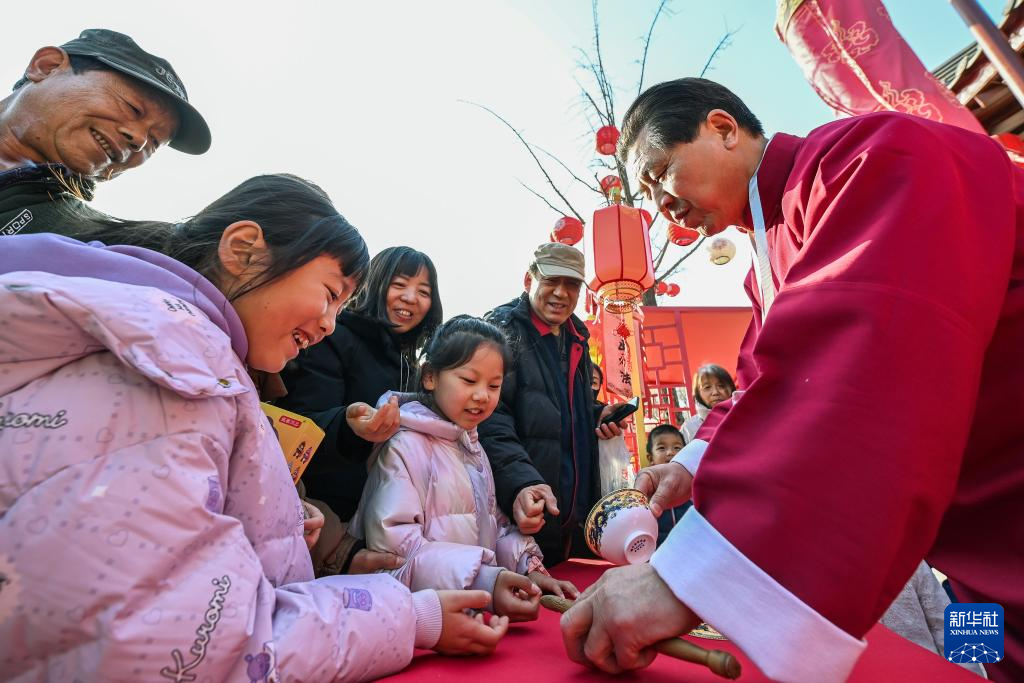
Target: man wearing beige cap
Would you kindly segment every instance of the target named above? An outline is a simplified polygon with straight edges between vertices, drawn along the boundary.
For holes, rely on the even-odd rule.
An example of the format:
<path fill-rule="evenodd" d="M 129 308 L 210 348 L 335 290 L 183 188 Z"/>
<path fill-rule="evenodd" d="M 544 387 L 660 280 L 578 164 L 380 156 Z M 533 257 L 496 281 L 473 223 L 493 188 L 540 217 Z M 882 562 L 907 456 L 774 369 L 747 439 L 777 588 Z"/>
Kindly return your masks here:
<path fill-rule="evenodd" d="M 539 245 L 524 278 L 524 294 L 486 314 L 487 319 L 507 332 L 516 359 L 503 384 L 500 403 L 494 414 L 477 429 L 493 468 L 499 506 L 519 525 L 521 532 L 534 535 L 549 566 L 584 550 L 581 528 L 589 509 L 599 496 L 597 440 L 621 434 L 618 424 L 597 426 L 610 407 L 595 408 L 587 329 L 574 312 L 584 280 L 584 255 L 577 249 L 556 242 Z"/>

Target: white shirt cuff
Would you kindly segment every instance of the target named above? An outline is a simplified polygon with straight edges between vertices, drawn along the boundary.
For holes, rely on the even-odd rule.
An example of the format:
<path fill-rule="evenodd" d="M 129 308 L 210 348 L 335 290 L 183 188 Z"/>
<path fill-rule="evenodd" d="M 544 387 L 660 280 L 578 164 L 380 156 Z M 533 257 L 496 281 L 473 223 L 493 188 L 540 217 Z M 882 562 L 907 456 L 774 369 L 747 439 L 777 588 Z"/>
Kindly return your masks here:
<path fill-rule="evenodd" d="M 846 680 L 867 643 L 838 628 L 794 595 L 746 557 L 709 523 L 695 508 L 690 508 L 651 558 L 651 564 L 679 600 L 740 647 L 770 679 L 785 682 L 839 683 Z"/>
<path fill-rule="evenodd" d="M 700 439 L 694 439 L 687 444 L 673 457 L 671 462 L 675 462 L 683 466 L 692 476 L 696 475 L 698 467 L 708 446 L 708 442 Z"/>

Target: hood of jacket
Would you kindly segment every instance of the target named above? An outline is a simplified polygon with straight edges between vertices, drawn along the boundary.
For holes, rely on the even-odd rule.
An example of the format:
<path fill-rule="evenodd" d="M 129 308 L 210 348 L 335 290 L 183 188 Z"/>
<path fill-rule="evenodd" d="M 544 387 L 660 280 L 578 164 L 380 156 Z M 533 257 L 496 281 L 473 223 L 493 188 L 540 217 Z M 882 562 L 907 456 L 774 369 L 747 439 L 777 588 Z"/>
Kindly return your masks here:
<path fill-rule="evenodd" d="M 154 382 L 185 396 L 230 395 L 247 391 L 247 380 L 238 377 L 237 366 L 247 353 L 247 340 L 238 314 L 216 287 L 196 272 L 173 259 L 145 249 L 124 246 L 106 247 L 98 243 L 87 244 L 54 235 L 23 235 L 4 240 L 0 255 L 0 298 L 8 323 L 0 334 L 0 361 L 8 365 L 9 372 L 0 379 L 0 394 L 4 394 L 75 359 L 105 349 Z"/>
<path fill-rule="evenodd" d="M 381 407 L 389 401 L 392 396 L 397 396 L 400 409 L 400 429 L 405 429 L 429 435 L 447 441 L 459 443 L 472 453 L 478 454 L 481 450 L 476 429 L 466 430 L 440 416 L 421 402 L 419 394 L 388 391 L 377 401 L 377 408 Z"/>

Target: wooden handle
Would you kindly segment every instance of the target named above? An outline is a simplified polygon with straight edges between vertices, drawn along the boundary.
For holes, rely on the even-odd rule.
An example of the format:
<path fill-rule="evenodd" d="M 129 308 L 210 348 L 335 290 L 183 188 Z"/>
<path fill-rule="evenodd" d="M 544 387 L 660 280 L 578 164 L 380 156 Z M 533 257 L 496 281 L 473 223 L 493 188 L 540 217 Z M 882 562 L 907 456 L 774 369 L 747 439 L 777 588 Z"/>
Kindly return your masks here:
<path fill-rule="evenodd" d="M 731 653 L 721 650 L 709 650 L 680 638 L 668 638 L 654 644 L 655 650 L 662 654 L 685 661 L 704 665 L 717 675 L 727 679 L 733 680 L 739 677 L 741 673 L 741 666 L 739 662 Z M 573 601 L 553 595 L 543 595 L 540 601 L 545 608 L 561 613 L 565 612 L 573 605 Z"/>

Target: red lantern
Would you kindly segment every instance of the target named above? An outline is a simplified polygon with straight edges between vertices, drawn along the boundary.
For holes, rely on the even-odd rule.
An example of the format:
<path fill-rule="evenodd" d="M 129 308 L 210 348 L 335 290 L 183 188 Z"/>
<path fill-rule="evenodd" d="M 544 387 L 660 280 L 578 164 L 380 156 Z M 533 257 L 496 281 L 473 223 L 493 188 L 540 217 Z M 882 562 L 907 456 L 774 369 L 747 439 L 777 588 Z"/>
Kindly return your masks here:
<path fill-rule="evenodd" d="M 668 284 L 663 281 L 659 281 L 656 286 L 656 293 L 659 295 L 665 295 L 668 290 Z"/>
<path fill-rule="evenodd" d="M 616 175 L 608 175 L 600 180 L 600 186 L 605 195 L 612 203 L 621 203 L 623 186 L 620 178 Z"/>
<path fill-rule="evenodd" d="M 654 284 L 654 275 L 649 236 L 646 222 L 639 209 L 618 204 L 596 210 L 587 234 L 587 253 L 592 256 L 586 260 L 588 286 L 599 294 L 608 309 L 613 312 L 632 310 L 644 291 Z"/>
<path fill-rule="evenodd" d="M 578 219 L 574 217 L 564 216 L 556 222 L 555 226 L 550 235 L 550 241 L 569 245 L 571 246 L 576 244 L 582 239 L 584 232 L 583 223 Z"/>
<path fill-rule="evenodd" d="M 668 287 L 666 292 L 668 296 L 677 296 L 680 292 L 680 286 L 676 283 L 671 283 Z"/>
<path fill-rule="evenodd" d="M 614 155 L 616 150 L 616 146 L 620 135 L 619 130 L 614 126 L 603 126 L 596 131 L 596 150 L 603 155 Z"/>
<path fill-rule="evenodd" d="M 603 192 L 607 195 L 612 187 L 616 187 L 621 189 L 622 185 L 621 179 L 616 175 L 608 175 L 600 180 L 600 186 Z"/>
<path fill-rule="evenodd" d="M 668 232 L 668 238 L 670 242 L 678 246 L 686 246 L 692 244 L 699 238 L 700 234 L 695 230 L 689 229 L 673 223 L 669 225 Z"/>

